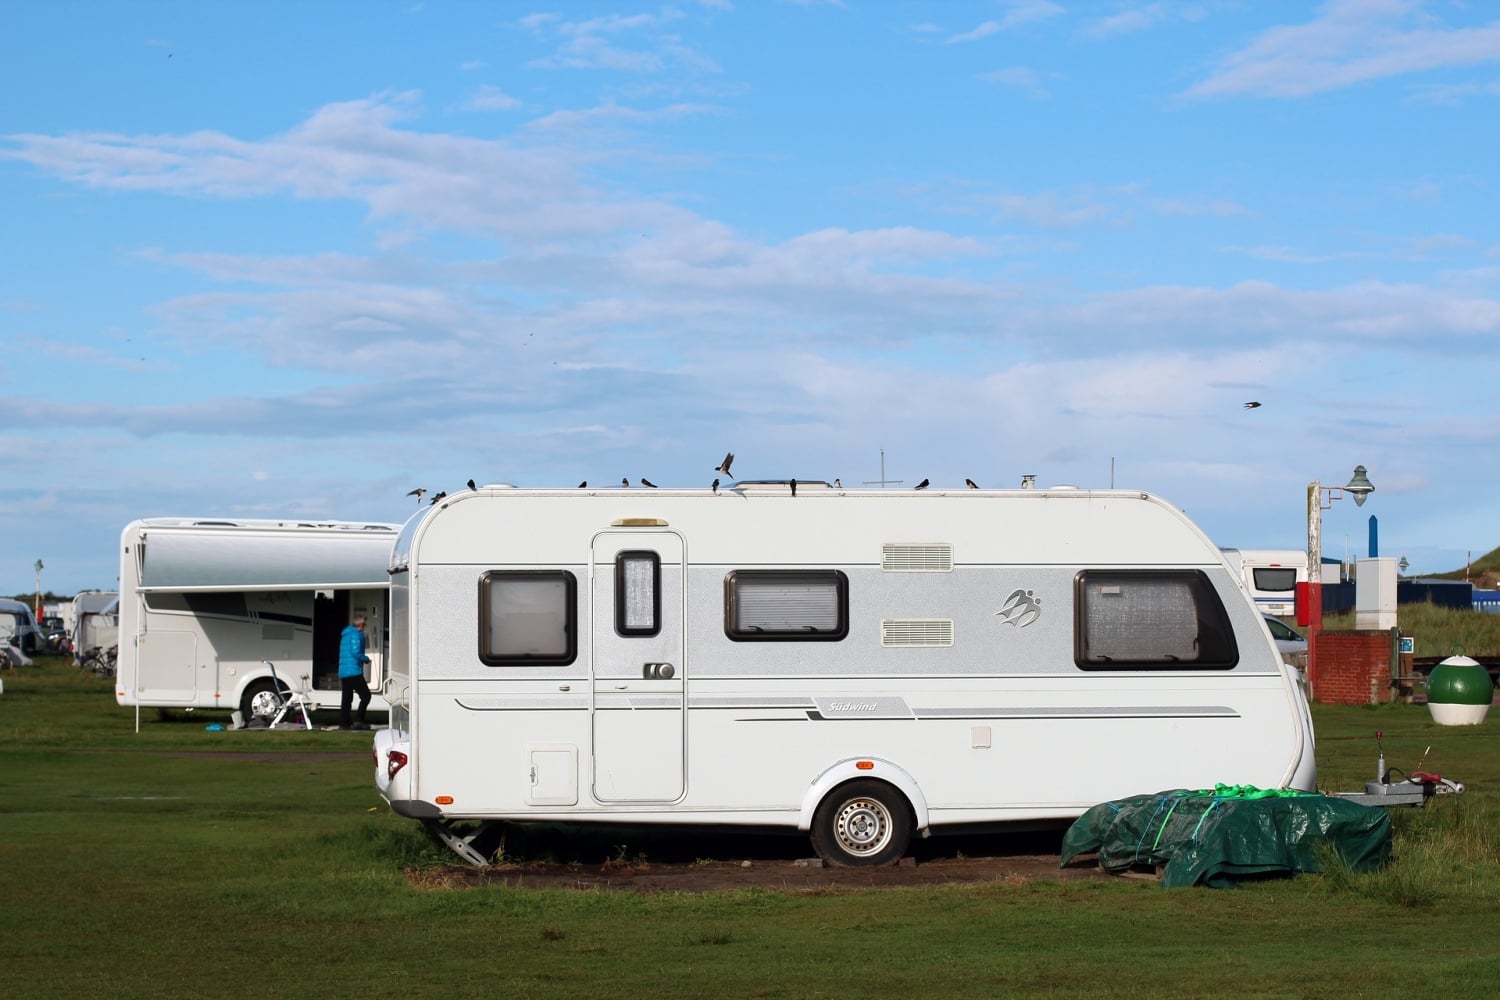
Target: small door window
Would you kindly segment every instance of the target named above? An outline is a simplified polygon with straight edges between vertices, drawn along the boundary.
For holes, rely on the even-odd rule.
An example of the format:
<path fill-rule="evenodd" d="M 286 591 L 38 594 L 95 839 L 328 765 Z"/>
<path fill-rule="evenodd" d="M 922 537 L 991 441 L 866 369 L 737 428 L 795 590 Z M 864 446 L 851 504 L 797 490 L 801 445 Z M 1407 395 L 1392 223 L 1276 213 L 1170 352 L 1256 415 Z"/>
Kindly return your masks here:
<path fill-rule="evenodd" d="M 657 553 L 643 550 L 632 550 L 619 552 L 615 561 L 615 629 L 618 635 L 630 637 L 655 636 L 661 632 L 661 581 L 660 558 Z"/>

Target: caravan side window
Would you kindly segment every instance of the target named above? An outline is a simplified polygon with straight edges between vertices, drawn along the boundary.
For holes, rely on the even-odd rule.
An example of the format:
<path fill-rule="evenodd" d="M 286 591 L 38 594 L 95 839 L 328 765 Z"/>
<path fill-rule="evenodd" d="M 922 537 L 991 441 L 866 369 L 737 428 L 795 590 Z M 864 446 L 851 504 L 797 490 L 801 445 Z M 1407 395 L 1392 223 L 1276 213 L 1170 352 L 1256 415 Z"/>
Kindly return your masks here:
<path fill-rule="evenodd" d="M 565 665 L 574 662 L 577 653 L 576 604 L 577 583 L 574 574 L 566 571 L 490 571 L 481 577 L 479 587 L 479 651 L 481 662 L 493 666 L 528 665 Z"/>
<path fill-rule="evenodd" d="M 1075 577 L 1075 663 L 1084 670 L 1113 670 L 1230 669 L 1238 662 L 1238 653 L 1227 613 L 1205 574 L 1194 570 L 1138 571 L 1086 570 Z"/>
<path fill-rule="evenodd" d="M 848 582 L 845 573 L 835 570 L 798 571 L 788 570 L 735 570 L 725 577 L 725 633 L 731 639 L 737 641 L 838 641 L 848 633 Z"/>

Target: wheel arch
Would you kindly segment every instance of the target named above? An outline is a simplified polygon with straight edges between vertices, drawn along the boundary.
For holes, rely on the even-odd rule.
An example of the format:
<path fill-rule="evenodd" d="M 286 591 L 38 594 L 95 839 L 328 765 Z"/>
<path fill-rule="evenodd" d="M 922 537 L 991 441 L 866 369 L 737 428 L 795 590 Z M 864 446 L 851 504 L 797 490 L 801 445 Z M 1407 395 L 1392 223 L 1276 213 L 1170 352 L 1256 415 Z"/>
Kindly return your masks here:
<path fill-rule="evenodd" d="M 889 785 L 901 793 L 911 809 L 913 817 L 913 829 L 924 837 L 928 835 L 928 806 L 920 787 L 908 772 L 889 761 L 876 757 L 857 757 L 839 761 L 814 778 L 804 796 L 796 827 L 803 832 L 809 832 L 818 808 L 829 793 L 842 784 L 854 780 L 877 780 Z"/>

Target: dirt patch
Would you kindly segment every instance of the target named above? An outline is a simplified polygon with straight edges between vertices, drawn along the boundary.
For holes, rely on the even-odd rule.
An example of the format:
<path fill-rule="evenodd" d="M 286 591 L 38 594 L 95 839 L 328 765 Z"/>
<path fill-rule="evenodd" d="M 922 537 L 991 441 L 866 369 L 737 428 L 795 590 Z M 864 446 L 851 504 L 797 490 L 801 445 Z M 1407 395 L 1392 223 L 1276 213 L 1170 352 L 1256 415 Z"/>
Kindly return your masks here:
<path fill-rule="evenodd" d="M 626 842 L 603 848 L 607 856 L 596 862 L 552 860 L 558 857 L 599 857 L 600 834 L 550 837 L 534 832 L 522 837 L 526 852 L 546 853 L 547 857 L 519 857 L 509 849 L 499 862 L 483 868 L 460 864 L 406 871 L 409 882 L 424 889 L 456 889 L 484 885 L 500 885 L 518 888 L 697 893 L 752 888 L 800 893 L 832 893 L 898 886 L 931 886 L 951 884 L 1022 884 L 1030 882 L 1111 878 L 1089 856 L 1060 869 L 1060 834 L 924 839 L 897 865 L 857 868 L 825 867 L 801 838 L 771 835 L 686 838 L 674 835 L 646 835 L 628 839 L 617 830 L 614 839 Z M 511 829 L 506 841 L 517 839 Z"/>

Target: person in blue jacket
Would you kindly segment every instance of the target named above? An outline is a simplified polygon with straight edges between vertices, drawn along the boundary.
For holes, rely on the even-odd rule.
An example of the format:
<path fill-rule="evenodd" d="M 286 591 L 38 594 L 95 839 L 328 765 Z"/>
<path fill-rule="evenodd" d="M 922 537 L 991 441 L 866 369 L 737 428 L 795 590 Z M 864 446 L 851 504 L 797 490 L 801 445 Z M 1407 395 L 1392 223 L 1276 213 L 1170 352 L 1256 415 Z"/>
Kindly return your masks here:
<path fill-rule="evenodd" d="M 364 614 L 356 614 L 352 619 L 352 623 L 342 631 L 339 658 L 339 671 L 341 690 L 340 729 L 368 730 L 366 711 L 371 698 L 371 692 L 366 681 L 364 670 L 371 661 L 365 653 L 366 639 L 364 632 L 366 621 Z M 357 718 L 351 724 L 351 707 L 355 694 L 359 695 Z"/>

